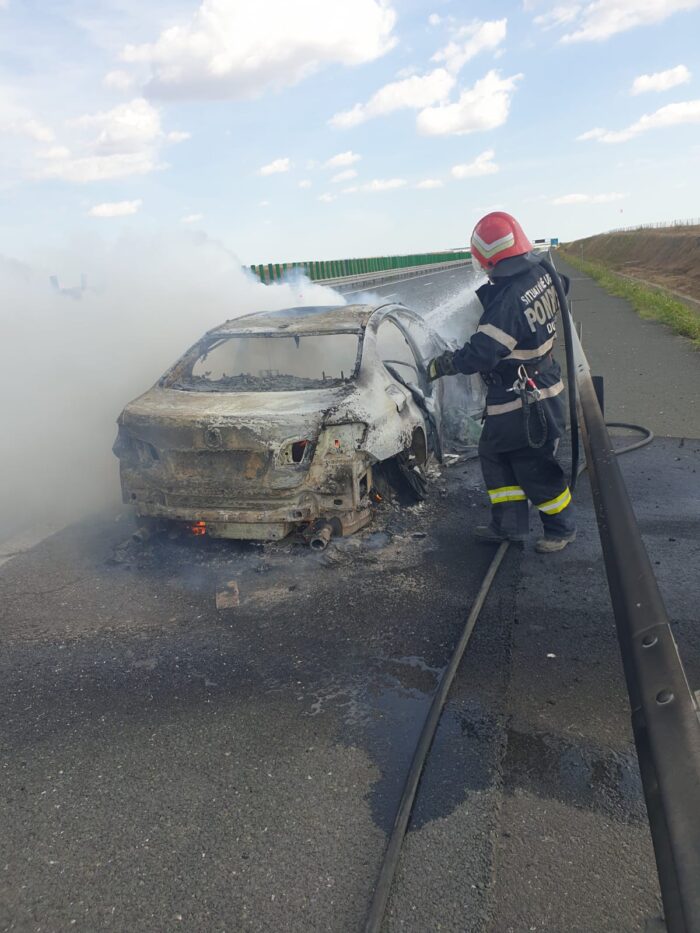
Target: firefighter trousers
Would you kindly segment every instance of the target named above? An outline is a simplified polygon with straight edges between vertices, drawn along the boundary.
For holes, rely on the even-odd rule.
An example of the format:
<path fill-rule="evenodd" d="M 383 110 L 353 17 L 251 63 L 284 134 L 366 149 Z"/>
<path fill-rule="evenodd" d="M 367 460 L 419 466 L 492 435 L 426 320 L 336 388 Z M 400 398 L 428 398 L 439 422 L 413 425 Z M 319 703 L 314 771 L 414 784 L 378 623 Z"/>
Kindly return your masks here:
<path fill-rule="evenodd" d="M 528 447 L 506 452 L 498 452 L 485 440 L 479 444 L 479 454 L 483 476 L 491 503 L 492 517 L 492 527 L 499 532 L 510 537 L 523 538 L 529 534 L 529 512 L 528 499 L 538 509 L 546 536 L 559 538 L 573 535 L 576 527 L 572 499 L 565 475 L 555 456 L 558 441 L 552 441 L 537 449 Z"/>

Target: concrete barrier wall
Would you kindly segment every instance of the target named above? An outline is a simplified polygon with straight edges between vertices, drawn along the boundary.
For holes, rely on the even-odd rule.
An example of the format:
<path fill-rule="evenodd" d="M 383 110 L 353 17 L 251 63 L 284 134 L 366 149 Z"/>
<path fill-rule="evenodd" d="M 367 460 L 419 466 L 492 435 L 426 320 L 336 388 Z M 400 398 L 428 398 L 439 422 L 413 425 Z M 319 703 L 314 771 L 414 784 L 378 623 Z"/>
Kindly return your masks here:
<path fill-rule="evenodd" d="M 322 261 L 309 261 L 282 263 L 252 264 L 249 269 L 265 284 L 281 281 L 295 272 L 301 272 L 313 281 L 323 282 L 362 278 L 411 270 L 416 270 L 425 267 L 457 263 L 462 264 L 470 260 L 470 252 L 466 250 L 419 254 L 356 258 Z"/>

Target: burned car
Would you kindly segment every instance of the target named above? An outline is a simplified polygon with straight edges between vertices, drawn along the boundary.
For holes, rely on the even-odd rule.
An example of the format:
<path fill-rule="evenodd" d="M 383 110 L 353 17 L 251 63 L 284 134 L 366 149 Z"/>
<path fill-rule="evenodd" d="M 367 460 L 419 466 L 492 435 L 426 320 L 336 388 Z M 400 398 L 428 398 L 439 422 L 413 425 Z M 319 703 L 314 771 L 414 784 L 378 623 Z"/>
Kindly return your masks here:
<path fill-rule="evenodd" d="M 442 381 L 428 384 L 423 363 L 446 348 L 443 340 L 414 312 L 398 304 L 356 305 L 334 307 L 304 307 L 246 315 L 212 329 L 171 367 L 152 389 L 127 405 L 118 420 L 119 429 L 113 452 L 119 457 L 123 497 L 144 524 L 169 521 L 189 524 L 194 531 L 220 538 L 273 540 L 282 538 L 296 528 L 313 528 L 317 547 L 333 533 L 348 534 L 366 524 L 377 470 L 420 498 L 425 481 L 423 469 L 431 455 L 441 459 Z"/>

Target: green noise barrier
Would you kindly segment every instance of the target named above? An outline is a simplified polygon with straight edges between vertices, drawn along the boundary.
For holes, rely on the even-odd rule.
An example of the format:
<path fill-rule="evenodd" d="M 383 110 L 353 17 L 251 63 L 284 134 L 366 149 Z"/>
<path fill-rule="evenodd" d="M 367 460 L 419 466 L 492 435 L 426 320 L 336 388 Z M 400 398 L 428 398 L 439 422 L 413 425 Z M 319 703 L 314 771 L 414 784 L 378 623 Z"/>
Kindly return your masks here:
<path fill-rule="evenodd" d="M 249 269 L 265 284 L 282 281 L 295 272 L 300 272 L 313 281 L 322 281 L 332 279 L 367 275 L 429 265 L 454 262 L 463 262 L 470 258 L 470 252 L 466 250 L 432 253 L 347 259 L 323 261 L 306 261 L 283 263 L 252 264 Z"/>

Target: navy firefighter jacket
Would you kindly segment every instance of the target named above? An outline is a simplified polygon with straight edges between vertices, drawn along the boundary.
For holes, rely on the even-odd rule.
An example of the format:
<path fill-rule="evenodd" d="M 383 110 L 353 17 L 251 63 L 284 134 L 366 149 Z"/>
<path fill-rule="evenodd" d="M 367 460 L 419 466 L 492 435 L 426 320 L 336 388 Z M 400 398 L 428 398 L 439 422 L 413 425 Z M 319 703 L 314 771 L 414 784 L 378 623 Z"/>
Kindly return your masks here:
<path fill-rule="evenodd" d="M 465 345 L 454 353 L 452 360 L 457 371 L 467 374 L 481 373 L 487 384 L 486 415 L 482 439 L 495 450 L 504 452 L 528 447 L 522 399 L 512 389 L 522 364 L 541 391 L 541 400 L 548 426 L 548 440 L 552 441 L 561 436 L 565 428 L 564 386 L 559 365 L 552 359 L 552 349 L 556 340 L 556 319 L 560 312 L 560 306 L 552 278 L 545 268 L 531 255 L 501 262 L 496 270 L 501 273 L 494 281 L 480 287 L 476 292 L 484 309 L 475 333 Z M 513 274 L 502 274 L 512 270 Z"/>

